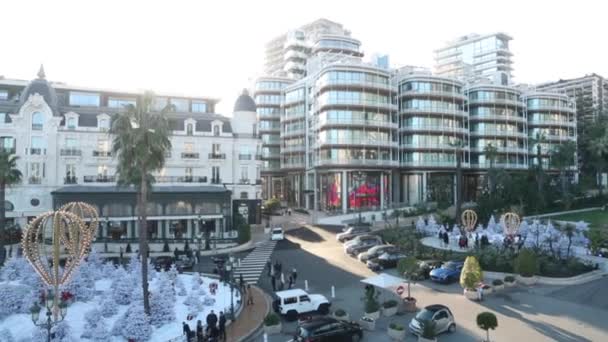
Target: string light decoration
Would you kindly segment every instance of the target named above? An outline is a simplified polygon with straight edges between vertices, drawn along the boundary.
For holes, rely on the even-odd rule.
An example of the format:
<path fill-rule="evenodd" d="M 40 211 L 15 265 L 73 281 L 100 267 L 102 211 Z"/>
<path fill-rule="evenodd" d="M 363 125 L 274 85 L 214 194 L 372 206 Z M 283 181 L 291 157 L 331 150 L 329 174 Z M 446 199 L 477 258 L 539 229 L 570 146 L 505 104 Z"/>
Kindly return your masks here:
<path fill-rule="evenodd" d="M 58 300 L 59 287 L 68 283 L 79 264 L 89 250 L 93 235 L 89 234 L 89 229 L 81 218 L 74 213 L 60 210 L 43 213 L 28 224 L 23 233 L 21 244 L 25 258 L 29 262 L 45 284 L 54 289 L 53 313 L 56 319 L 60 311 Z M 59 267 L 63 249 L 66 260 L 63 268 Z"/>
<path fill-rule="evenodd" d="M 507 213 L 505 213 L 501 218 L 501 223 L 503 227 L 503 229 L 506 235 L 512 235 L 510 236 L 517 234 L 518 231 L 520 226 L 521 221 L 519 216 L 515 213 L 511 212 Z"/>
<path fill-rule="evenodd" d="M 62 206 L 59 210 L 72 213 L 76 215 L 84 221 L 86 229 L 82 231 L 82 234 L 86 234 L 88 235 L 85 240 L 89 239 L 89 240 L 93 241 L 97 233 L 99 226 L 99 219 L 97 211 L 93 206 L 87 203 L 83 202 L 71 202 Z"/>
<path fill-rule="evenodd" d="M 466 209 L 461 215 L 461 220 L 462 224 L 468 232 L 471 232 L 475 230 L 478 217 L 475 211 L 474 211 L 470 209 Z"/>

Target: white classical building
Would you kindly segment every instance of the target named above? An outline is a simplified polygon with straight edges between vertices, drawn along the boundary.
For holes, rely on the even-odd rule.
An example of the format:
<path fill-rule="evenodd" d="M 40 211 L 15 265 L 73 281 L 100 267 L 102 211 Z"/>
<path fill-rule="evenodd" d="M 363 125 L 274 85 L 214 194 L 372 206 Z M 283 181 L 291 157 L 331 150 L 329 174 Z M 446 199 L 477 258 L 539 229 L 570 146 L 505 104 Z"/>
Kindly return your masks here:
<path fill-rule="evenodd" d="M 23 176 L 21 184 L 8 188 L 6 193 L 7 227 L 23 226 L 35 216 L 70 201 L 86 201 L 96 206 L 103 223 L 98 238 L 110 240 L 134 239 L 138 236 L 134 189 L 117 187 L 115 182 L 116 160 L 111 152 L 112 137 L 108 132 L 112 115 L 121 112 L 126 104 L 136 104 L 142 94 L 138 92 L 119 92 L 111 90 L 76 87 L 46 81 L 43 69 L 32 82 L 0 78 L 0 148 L 10 151 L 19 157 L 17 165 Z M 236 101 L 232 118 L 213 113 L 217 99 L 202 97 L 188 97 L 157 94 L 153 110 L 163 108 L 169 103 L 173 105 L 174 112 L 168 114 L 171 128 L 172 151 L 167 155 L 166 166 L 157 174 L 148 209 L 150 220 L 148 227 L 152 240 L 198 238 L 206 230 L 219 239 L 236 237 L 231 231 L 233 212 L 245 213 L 250 223 L 258 223 L 261 193 L 260 162 L 256 157 L 260 148 L 257 130 L 255 102 L 245 91 Z"/>

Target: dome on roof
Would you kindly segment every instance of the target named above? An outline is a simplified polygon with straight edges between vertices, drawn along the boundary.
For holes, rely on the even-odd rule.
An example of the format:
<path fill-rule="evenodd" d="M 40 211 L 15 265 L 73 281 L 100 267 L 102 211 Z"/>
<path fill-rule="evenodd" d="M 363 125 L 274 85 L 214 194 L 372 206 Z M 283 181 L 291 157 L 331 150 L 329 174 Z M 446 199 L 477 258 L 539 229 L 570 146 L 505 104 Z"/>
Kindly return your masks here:
<path fill-rule="evenodd" d="M 249 96 L 247 89 L 244 89 L 243 92 L 237 99 L 234 106 L 234 112 L 244 111 L 249 112 L 255 112 L 256 110 L 256 106 L 255 102 L 251 96 Z"/>
<path fill-rule="evenodd" d="M 36 93 L 42 96 L 53 112 L 53 114 L 57 114 L 57 96 L 55 90 L 45 78 L 43 66 L 41 66 L 37 79 L 31 81 L 21 94 L 20 101 L 20 107 L 29 99 L 29 96 Z"/>

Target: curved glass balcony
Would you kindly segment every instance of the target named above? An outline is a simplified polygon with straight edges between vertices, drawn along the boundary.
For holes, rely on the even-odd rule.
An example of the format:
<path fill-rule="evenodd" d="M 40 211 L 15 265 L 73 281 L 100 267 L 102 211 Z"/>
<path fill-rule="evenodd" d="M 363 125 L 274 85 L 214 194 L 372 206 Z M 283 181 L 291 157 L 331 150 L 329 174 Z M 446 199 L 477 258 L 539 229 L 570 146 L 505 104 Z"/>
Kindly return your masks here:
<path fill-rule="evenodd" d="M 356 119 L 338 118 L 327 118 L 325 119 L 319 119 L 316 125 L 315 124 L 316 128 L 319 128 L 327 126 L 353 126 L 374 127 L 390 129 L 394 129 L 398 128 L 398 124 L 389 121 L 373 120 Z"/>
<path fill-rule="evenodd" d="M 390 167 L 397 167 L 399 164 L 399 162 L 395 160 L 371 159 L 340 158 L 321 158 L 315 160 L 314 165 L 317 166 L 367 166 Z"/>

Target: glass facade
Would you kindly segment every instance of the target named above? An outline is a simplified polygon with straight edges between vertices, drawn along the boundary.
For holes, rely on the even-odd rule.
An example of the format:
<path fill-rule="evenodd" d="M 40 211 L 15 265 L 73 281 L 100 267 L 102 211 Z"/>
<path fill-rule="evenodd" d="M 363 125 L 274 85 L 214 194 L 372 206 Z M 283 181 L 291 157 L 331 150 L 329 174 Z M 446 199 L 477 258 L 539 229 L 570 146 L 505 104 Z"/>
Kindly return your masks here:
<path fill-rule="evenodd" d="M 319 199 L 320 209 L 327 211 L 333 211 L 342 210 L 342 172 L 336 172 L 334 173 L 324 173 L 319 175 L 319 185 L 320 183 Z"/>
<path fill-rule="evenodd" d="M 197 113 L 206 113 L 207 111 L 207 104 L 206 102 L 192 101 L 191 108 L 192 108 L 192 112 Z"/>
<path fill-rule="evenodd" d="M 69 102 L 71 106 L 100 107 L 100 98 L 99 94 L 94 93 L 76 92 L 70 92 L 69 97 Z"/>
<path fill-rule="evenodd" d="M 134 98 L 125 98 L 109 97 L 108 100 L 108 107 L 113 108 L 121 108 L 125 107 L 129 105 L 136 106 L 136 99 Z"/>
<path fill-rule="evenodd" d="M 325 84 L 356 84 L 365 83 L 374 84 L 382 86 L 387 86 L 391 83 L 387 76 L 370 73 L 361 72 L 357 71 L 331 71 L 326 73 L 325 73 L 318 78 L 315 83 L 317 87 L 321 86 Z"/>

